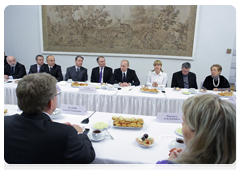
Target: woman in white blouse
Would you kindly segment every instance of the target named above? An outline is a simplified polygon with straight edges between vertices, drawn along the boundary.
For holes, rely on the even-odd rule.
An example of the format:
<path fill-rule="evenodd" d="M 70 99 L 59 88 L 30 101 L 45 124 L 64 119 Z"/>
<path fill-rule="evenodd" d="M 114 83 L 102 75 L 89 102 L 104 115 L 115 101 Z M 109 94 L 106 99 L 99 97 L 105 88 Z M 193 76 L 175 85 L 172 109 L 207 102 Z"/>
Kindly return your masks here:
<path fill-rule="evenodd" d="M 154 68 L 154 70 L 149 71 L 148 75 L 147 76 L 146 86 L 150 86 L 157 87 L 160 85 L 164 85 L 165 88 L 167 85 L 167 75 L 164 71 L 163 73 L 162 66 L 162 62 L 160 60 L 156 60 L 153 64 Z"/>

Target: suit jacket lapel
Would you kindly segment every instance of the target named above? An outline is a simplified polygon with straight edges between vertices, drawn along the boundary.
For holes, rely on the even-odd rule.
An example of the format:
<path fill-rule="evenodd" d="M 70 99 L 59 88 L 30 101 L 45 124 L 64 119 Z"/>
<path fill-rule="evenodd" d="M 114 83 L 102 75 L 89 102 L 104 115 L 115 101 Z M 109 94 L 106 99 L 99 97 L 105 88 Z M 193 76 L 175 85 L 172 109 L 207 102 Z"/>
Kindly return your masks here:
<path fill-rule="evenodd" d="M 182 87 L 184 87 L 183 74 L 181 72 L 180 76 L 180 80 Z"/>

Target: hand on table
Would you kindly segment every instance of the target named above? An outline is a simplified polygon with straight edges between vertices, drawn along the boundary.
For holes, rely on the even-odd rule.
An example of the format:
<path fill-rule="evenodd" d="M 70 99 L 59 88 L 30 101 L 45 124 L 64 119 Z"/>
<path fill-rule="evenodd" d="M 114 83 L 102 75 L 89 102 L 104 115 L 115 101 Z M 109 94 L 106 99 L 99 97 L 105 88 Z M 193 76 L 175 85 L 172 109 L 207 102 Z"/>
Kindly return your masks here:
<path fill-rule="evenodd" d="M 213 91 L 218 91 L 218 89 L 216 88 L 214 88 Z"/>
<path fill-rule="evenodd" d="M 5 80 L 6 79 L 9 79 L 9 76 L 8 75 L 4 75 Z"/>
<path fill-rule="evenodd" d="M 122 87 L 126 87 L 130 86 L 130 84 L 125 82 L 118 84 Z"/>
<path fill-rule="evenodd" d="M 169 153 L 170 151 L 168 160 L 174 159 L 178 157 L 179 153 L 183 151 L 183 149 L 179 148 L 173 148 L 169 151 Z"/>
<path fill-rule="evenodd" d="M 152 86 L 154 87 L 158 87 L 158 83 L 157 82 L 153 82 Z"/>

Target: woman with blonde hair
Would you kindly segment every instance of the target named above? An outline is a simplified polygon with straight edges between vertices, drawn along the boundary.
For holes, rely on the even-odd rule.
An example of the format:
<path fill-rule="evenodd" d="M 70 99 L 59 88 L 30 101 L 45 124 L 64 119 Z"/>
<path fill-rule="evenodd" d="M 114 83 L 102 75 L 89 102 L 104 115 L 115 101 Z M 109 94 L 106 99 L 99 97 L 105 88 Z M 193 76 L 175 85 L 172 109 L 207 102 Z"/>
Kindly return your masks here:
<path fill-rule="evenodd" d="M 164 85 L 165 88 L 167 85 L 167 75 L 164 71 L 163 73 L 162 66 L 162 62 L 160 60 L 156 60 L 153 64 L 154 68 L 154 70 L 149 71 L 147 76 L 146 85 L 146 86 L 150 86 L 157 87 L 160 85 Z"/>
<path fill-rule="evenodd" d="M 222 71 L 222 69 L 221 65 L 217 64 L 213 64 L 215 65 L 212 65 L 210 69 L 211 71 L 211 75 L 207 76 L 204 81 L 203 84 L 203 88 L 209 90 L 217 91 L 221 91 L 230 90 L 230 86 L 228 81 L 224 76 L 220 75 Z"/>
<path fill-rule="evenodd" d="M 206 94 L 204 95 L 199 95 L 188 98 L 184 103 L 182 107 L 183 112 L 183 116 L 182 131 L 186 147 L 184 151 L 181 149 L 175 149 L 171 152 L 168 160 L 160 161 L 156 163 L 161 164 L 173 163 L 190 164 L 233 164 L 236 160 L 236 109 L 234 105 L 229 101 L 220 99 L 217 95 L 211 94 Z"/>

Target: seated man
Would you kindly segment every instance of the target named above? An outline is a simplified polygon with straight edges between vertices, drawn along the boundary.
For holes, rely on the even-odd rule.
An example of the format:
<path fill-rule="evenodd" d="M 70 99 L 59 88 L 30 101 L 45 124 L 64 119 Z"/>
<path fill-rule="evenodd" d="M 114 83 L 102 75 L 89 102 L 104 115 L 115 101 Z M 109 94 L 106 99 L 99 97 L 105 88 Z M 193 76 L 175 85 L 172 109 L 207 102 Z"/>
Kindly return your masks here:
<path fill-rule="evenodd" d="M 139 86 L 140 84 L 140 82 L 134 70 L 130 69 L 129 68 L 129 61 L 127 60 L 122 60 L 121 63 L 121 67 L 117 69 L 114 70 L 114 73 L 111 79 L 111 84 L 117 83 L 122 87 L 130 86 L 132 85 Z"/>
<path fill-rule="evenodd" d="M 26 75 L 26 71 L 25 66 L 16 61 L 15 57 L 13 56 L 8 56 L 7 59 L 7 63 L 9 63 L 4 66 L 4 78 L 7 79 L 17 79 L 21 78 Z"/>
<path fill-rule="evenodd" d="M 44 57 L 42 55 L 38 55 L 35 57 L 36 61 L 37 64 L 32 65 L 31 64 L 30 69 L 28 74 L 35 73 L 39 73 L 40 71 L 41 66 L 45 65 L 44 61 Z"/>
<path fill-rule="evenodd" d="M 96 67 L 92 69 L 91 78 L 91 82 L 100 83 L 110 83 L 112 75 L 113 71 L 112 73 L 112 68 L 106 66 L 105 58 L 103 56 L 99 56 L 97 59 L 97 64 L 98 62 L 99 67 Z"/>
<path fill-rule="evenodd" d="M 191 67 L 191 64 L 187 62 L 186 62 L 182 64 L 182 71 L 177 72 L 173 74 L 172 78 L 172 82 L 171 86 L 172 88 L 176 87 L 183 88 L 193 88 L 197 89 L 196 76 L 194 73 L 190 72 L 189 71 Z"/>
<path fill-rule="evenodd" d="M 60 66 L 56 64 L 55 65 L 55 60 L 54 56 L 49 55 L 48 57 L 47 55 L 46 62 L 49 64 L 44 65 L 40 68 L 40 72 L 45 72 L 50 74 L 56 78 L 58 82 L 59 81 L 62 81 L 63 79 L 62 73 L 61 66 Z"/>
<path fill-rule="evenodd" d="M 67 79 L 72 79 L 74 81 L 80 81 L 84 82 L 88 80 L 87 69 L 83 67 L 82 66 L 84 58 L 81 56 L 76 56 L 75 59 L 75 66 L 69 67 L 67 68 L 65 77 L 65 81 L 69 80 Z"/>
<path fill-rule="evenodd" d="M 83 134 L 83 129 L 78 125 L 67 123 L 64 124 L 55 122 L 51 120 L 50 116 L 56 108 L 57 104 L 57 97 L 58 93 L 56 87 L 56 79 L 50 75 L 45 73 L 37 73 L 35 74 L 29 74 L 19 81 L 16 91 L 18 102 L 18 107 L 23 111 L 22 113 L 4 117 L 4 157 L 6 162 L 10 164 L 68 164 L 73 163 L 82 164 L 91 163 L 95 158 L 95 152 L 87 135 Z"/>

